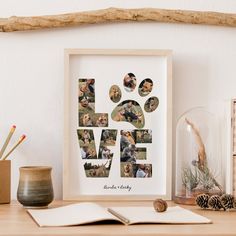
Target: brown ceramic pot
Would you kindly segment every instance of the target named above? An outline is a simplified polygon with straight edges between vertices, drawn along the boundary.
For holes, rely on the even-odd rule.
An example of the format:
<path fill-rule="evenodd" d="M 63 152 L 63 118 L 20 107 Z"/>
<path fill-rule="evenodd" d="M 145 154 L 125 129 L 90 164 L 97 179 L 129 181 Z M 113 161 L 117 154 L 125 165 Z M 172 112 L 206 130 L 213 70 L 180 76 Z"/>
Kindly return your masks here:
<path fill-rule="evenodd" d="M 17 194 L 17 198 L 20 203 L 25 207 L 32 208 L 42 207 L 46 207 L 48 204 L 52 202 L 54 196 L 53 191 L 53 189 L 51 177 L 51 172 L 52 168 L 51 167 L 39 166 L 28 166 L 24 167 L 20 167 L 20 177 L 18 189 Z"/>

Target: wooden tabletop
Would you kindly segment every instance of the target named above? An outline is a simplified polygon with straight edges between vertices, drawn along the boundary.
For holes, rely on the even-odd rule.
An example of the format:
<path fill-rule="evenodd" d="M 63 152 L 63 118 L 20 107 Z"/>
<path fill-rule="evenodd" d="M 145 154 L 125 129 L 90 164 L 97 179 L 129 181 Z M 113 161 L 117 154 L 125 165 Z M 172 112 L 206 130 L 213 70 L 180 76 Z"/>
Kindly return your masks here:
<path fill-rule="evenodd" d="M 184 225 L 149 224 L 125 226 L 121 224 L 98 224 L 81 226 L 65 227 L 48 227 L 40 228 L 32 219 L 21 205 L 16 202 L 12 202 L 11 204 L 0 205 L 0 236 L 11 236 L 20 235 L 24 236 L 43 235 L 58 235 L 69 236 L 73 235 L 88 236 L 104 236 L 108 235 L 113 236 L 126 236 L 130 235 L 135 236 L 151 236 L 156 235 L 160 236 L 173 235 L 177 236 L 192 235 L 192 236 L 199 235 L 236 235 L 236 211 L 224 212 L 222 211 L 218 212 L 207 210 L 202 210 L 192 206 L 182 206 L 206 217 L 212 220 L 214 224 Z M 124 202 L 120 203 L 116 202 L 102 202 L 98 204 L 105 206 L 151 206 L 152 202 Z M 70 204 L 72 202 L 56 201 L 49 206 L 52 207 Z M 173 203 L 168 201 L 168 205 L 176 205 Z"/>

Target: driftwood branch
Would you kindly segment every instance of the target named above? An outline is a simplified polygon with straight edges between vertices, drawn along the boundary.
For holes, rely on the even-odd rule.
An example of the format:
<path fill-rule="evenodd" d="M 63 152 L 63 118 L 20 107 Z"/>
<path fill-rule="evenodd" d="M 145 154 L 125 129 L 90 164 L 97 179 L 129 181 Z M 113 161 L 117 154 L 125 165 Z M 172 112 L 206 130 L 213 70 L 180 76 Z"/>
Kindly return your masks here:
<path fill-rule="evenodd" d="M 221 185 L 220 185 L 212 174 L 209 168 L 208 167 L 206 154 L 205 150 L 205 146 L 201 137 L 200 133 L 198 129 L 189 119 L 185 118 L 186 123 L 190 126 L 192 130 L 195 137 L 196 142 L 198 146 L 198 159 L 195 165 L 196 165 L 199 170 L 200 171 L 204 174 L 209 176 L 209 177 L 216 187 L 218 187 L 221 192 L 223 191 Z"/>
<path fill-rule="evenodd" d="M 55 15 L 42 16 L 22 17 L 13 16 L 8 18 L 0 18 L 0 32 L 6 32 L 21 31 L 43 29 L 50 28 L 67 27 L 91 24 L 107 23 L 122 22 L 128 22 L 133 21 L 138 22 L 151 21 L 155 22 L 176 23 L 197 24 L 208 25 L 225 26 L 236 27 L 236 14 L 232 14 L 213 12 L 192 11 L 182 10 L 172 10 L 149 8 L 131 9 L 111 8 L 107 8 L 109 9 L 104 9 L 92 11 L 63 14 Z"/>
<path fill-rule="evenodd" d="M 186 123 L 192 128 L 193 132 L 194 136 L 195 134 L 195 139 L 198 146 L 198 168 L 202 171 L 204 170 L 207 164 L 205 148 L 205 146 L 203 142 L 199 131 L 195 125 L 186 118 L 185 119 Z"/>

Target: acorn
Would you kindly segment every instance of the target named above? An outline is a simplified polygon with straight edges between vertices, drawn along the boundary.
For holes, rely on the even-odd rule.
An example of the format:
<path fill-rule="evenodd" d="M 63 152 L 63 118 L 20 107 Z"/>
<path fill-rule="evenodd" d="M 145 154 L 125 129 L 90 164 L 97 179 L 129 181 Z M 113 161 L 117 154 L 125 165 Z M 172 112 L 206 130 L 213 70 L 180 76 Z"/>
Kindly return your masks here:
<path fill-rule="evenodd" d="M 161 199 L 158 199 L 154 200 L 153 204 L 155 211 L 160 212 L 165 212 L 167 210 L 168 206 L 166 201 Z"/>
<path fill-rule="evenodd" d="M 198 195 L 196 198 L 196 204 L 203 209 L 205 209 L 209 208 L 208 202 L 210 197 L 208 194 L 203 194 L 205 193 Z"/>
<path fill-rule="evenodd" d="M 214 210 L 220 210 L 222 207 L 225 211 L 225 208 L 221 202 L 220 196 L 216 195 L 212 195 L 209 199 L 208 203 L 209 207 L 213 209 Z"/>
<path fill-rule="evenodd" d="M 234 197 L 230 194 L 223 194 L 220 198 L 222 204 L 225 209 L 230 209 L 235 208 L 235 206 Z"/>

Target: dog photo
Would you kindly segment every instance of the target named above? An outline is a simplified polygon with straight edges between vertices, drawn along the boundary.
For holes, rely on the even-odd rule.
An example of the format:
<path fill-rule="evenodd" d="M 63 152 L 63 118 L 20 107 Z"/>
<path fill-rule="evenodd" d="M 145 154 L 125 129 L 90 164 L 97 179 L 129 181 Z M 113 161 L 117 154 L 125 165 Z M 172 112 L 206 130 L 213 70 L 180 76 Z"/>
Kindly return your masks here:
<path fill-rule="evenodd" d="M 108 127 L 108 114 L 100 113 L 96 113 L 92 112 L 88 113 L 79 112 L 79 126 L 82 127 Z"/>
<path fill-rule="evenodd" d="M 95 178 L 108 177 L 109 175 L 110 170 L 111 166 L 112 160 L 107 160 L 102 163 L 100 162 L 102 161 L 96 162 L 85 162 L 84 167 L 86 175 L 86 177 L 91 177 Z"/>
<path fill-rule="evenodd" d="M 142 109 L 138 103 L 138 102 L 131 100 L 126 100 L 122 102 L 113 110 L 111 116 L 114 121 L 124 121 L 128 122 L 132 124 L 137 128 L 140 128 L 144 126 L 144 120 L 143 113 Z"/>
<path fill-rule="evenodd" d="M 128 162 L 124 162 L 126 163 L 121 163 L 120 171 L 121 173 L 121 177 L 130 178 L 151 178 L 152 176 L 152 165 L 150 164 L 135 164 Z"/>
<path fill-rule="evenodd" d="M 136 82 L 136 77 L 133 73 L 129 73 L 125 75 L 123 82 L 124 87 L 126 91 L 131 92 L 135 89 L 137 81 Z"/>
<path fill-rule="evenodd" d="M 113 129 L 103 129 L 101 135 L 101 145 L 114 146 L 116 145 L 117 134 L 117 130 Z"/>
<path fill-rule="evenodd" d="M 93 115 L 94 123 L 94 127 L 108 127 L 108 114 L 102 113 L 94 113 Z"/>
<path fill-rule="evenodd" d="M 113 154 L 110 149 L 106 146 L 100 146 L 99 149 L 99 154 L 98 158 L 101 159 L 112 159 L 113 155 Z"/>
<path fill-rule="evenodd" d="M 148 178 L 152 177 L 152 164 L 135 164 L 134 166 L 133 164 L 134 173 L 134 177 L 137 178 Z"/>
<path fill-rule="evenodd" d="M 136 157 L 135 155 L 137 161 L 138 160 L 146 160 L 147 158 L 146 154 L 147 152 L 145 147 L 136 147 Z"/>
<path fill-rule="evenodd" d="M 121 163 L 120 169 L 121 177 L 126 177 L 126 178 L 130 177 L 134 177 L 133 166 L 134 165 L 129 162 L 124 162 L 126 163 Z"/>
<path fill-rule="evenodd" d="M 84 145 L 80 147 L 81 157 L 83 159 L 97 159 L 97 156 L 95 146 L 91 145 Z"/>
<path fill-rule="evenodd" d="M 95 104 L 91 99 L 91 98 L 84 96 L 83 97 L 79 97 L 79 111 L 83 113 L 89 113 L 93 112 L 94 114 L 95 110 Z"/>
<path fill-rule="evenodd" d="M 79 107 L 79 111 L 84 113 L 95 112 L 95 87 L 94 89 L 95 80 L 93 79 L 79 79 L 78 82 L 78 97 Z"/>
<path fill-rule="evenodd" d="M 156 97 L 152 97 L 150 98 L 145 102 L 144 109 L 146 112 L 153 112 L 158 107 L 159 103 L 159 99 Z"/>
<path fill-rule="evenodd" d="M 115 103 L 119 102 L 121 98 L 121 92 L 120 88 L 116 85 L 112 85 L 112 86 L 109 91 L 109 95 L 111 100 Z"/>
<path fill-rule="evenodd" d="M 135 130 L 135 133 L 136 143 L 152 143 L 152 131 L 149 129 L 145 129 L 143 130 Z"/>
<path fill-rule="evenodd" d="M 136 163 L 137 157 L 137 149 L 135 145 L 136 144 L 130 144 L 130 145 L 126 147 L 121 151 L 120 152 L 120 160 L 121 162 L 125 162 Z"/>
<path fill-rule="evenodd" d="M 135 139 L 135 131 L 133 130 L 121 130 L 120 133 L 120 151 L 122 152 L 124 149 L 125 148 L 132 144 L 136 145 L 134 144 L 136 144 Z"/>
<path fill-rule="evenodd" d="M 152 90 L 153 86 L 153 83 L 151 79 L 149 78 L 147 78 L 143 80 L 140 84 L 138 89 L 139 95 L 143 97 L 148 95 Z"/>
<path fill-rule="evenodd" d="M 93 144 L 95 143 L 94 139 L 93 130 L 89 129 L 78 129 L 77 131 L 78 139 L 80 143 L 81 146 L 86 145 Z"/>
<path fill-rule="evenodd" d="M 91 113 L 81 113 L 80 111 L 79 116 L 79 126 L 82 127 L 92 127 L 94 126 L 92 118 L 90 114 Z"/>
<path fill-rule="evenodd" d="M 84 159 L 97 159 L 97 155 L 96 151 L 95 142 L 94 138 L 93 131 L 88 129 L 78 129 L 77 132 L 78 139 L 80 147 L 81 158 Z"/>
<path fill-rule="evenodd" d="M 79 79 L 78 82 L 78 95 L 79 99 L 81 97 L 87 97 L 96 99 L 95 98 L 95 86 L 94 88 L 95 83 L 95 79 L 91 78 L 86 78 L 88 79 Z"/>

